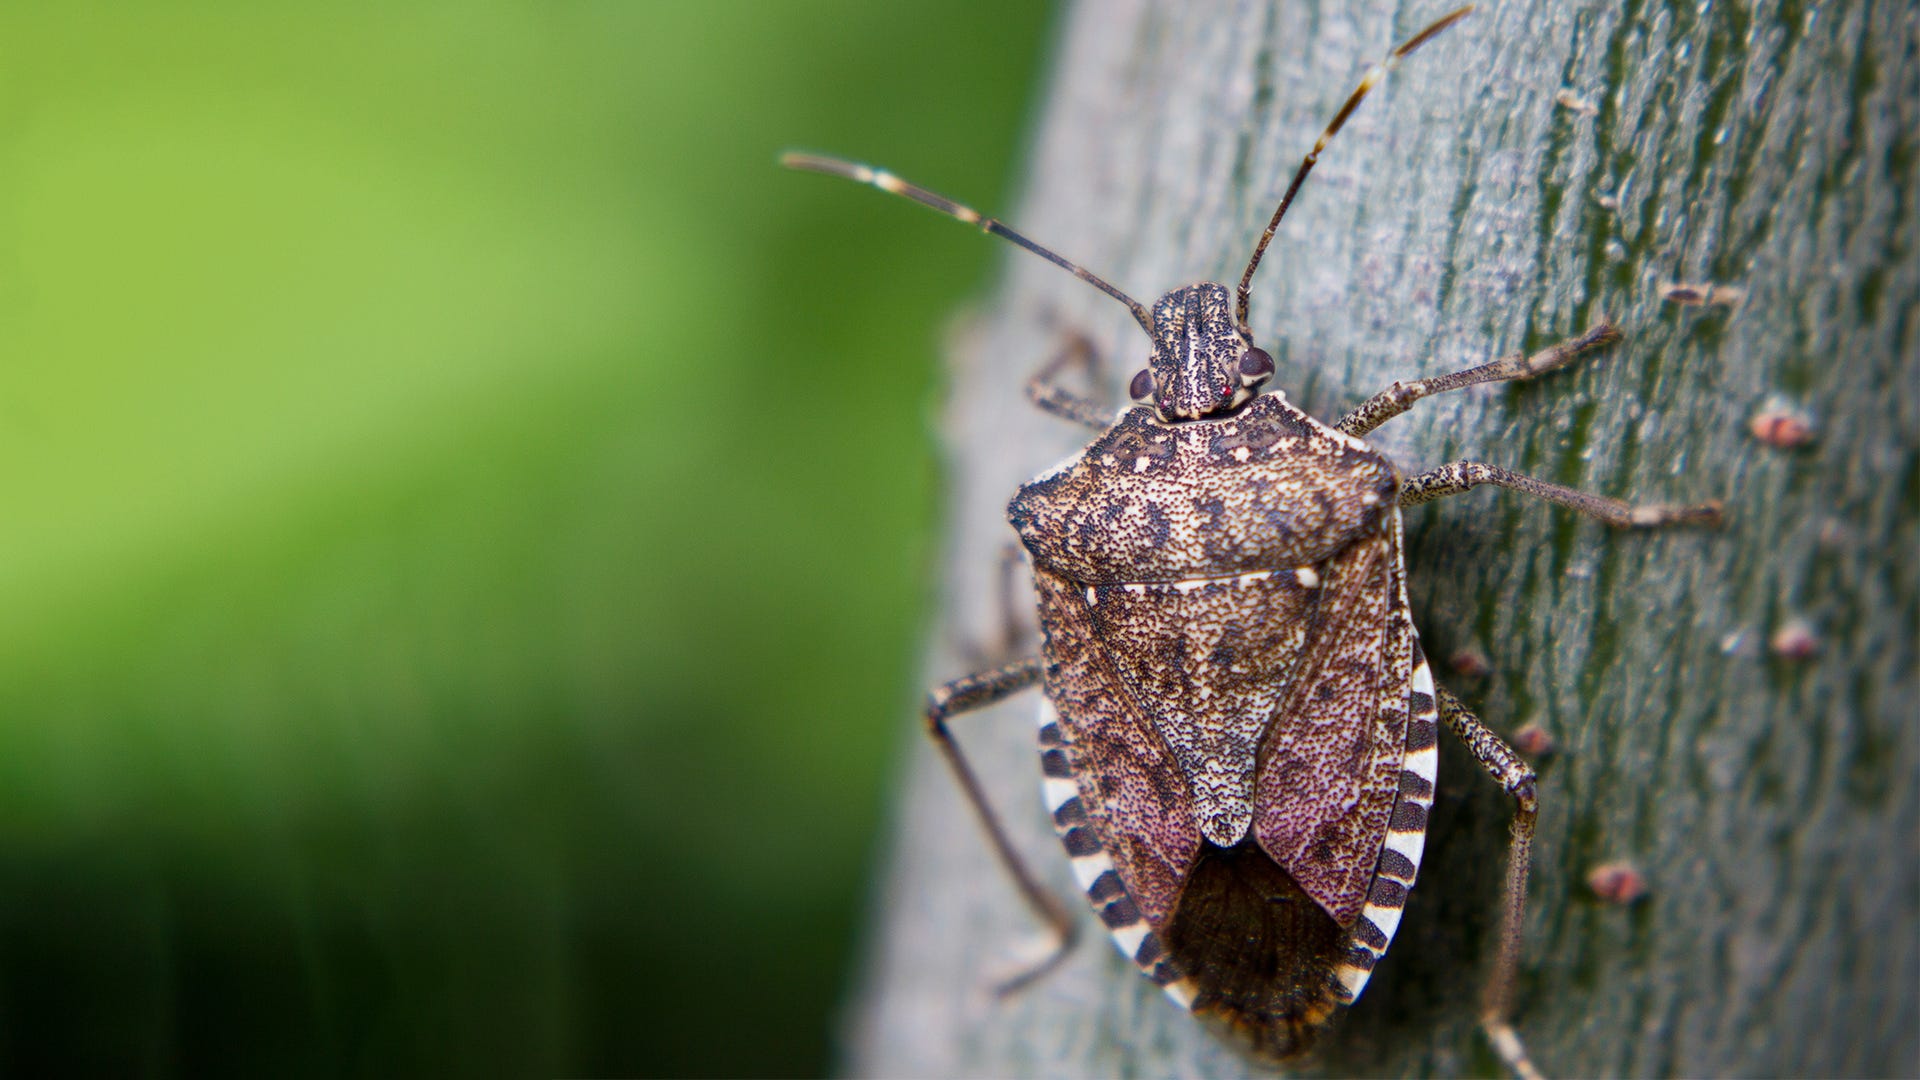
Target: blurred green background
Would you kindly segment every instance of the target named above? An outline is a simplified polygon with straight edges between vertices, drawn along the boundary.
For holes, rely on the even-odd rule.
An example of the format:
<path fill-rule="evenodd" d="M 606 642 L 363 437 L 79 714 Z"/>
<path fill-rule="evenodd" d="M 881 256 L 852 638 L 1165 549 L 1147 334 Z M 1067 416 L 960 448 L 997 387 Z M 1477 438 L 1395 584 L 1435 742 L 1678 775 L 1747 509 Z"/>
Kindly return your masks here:
<path fill-rule="evenodd" d="M 1048 28 L 1043 8 L 1005 0 L 967 4 L 458 4 L 386 7 L 9 5 L 0 15 L 0 849 L 0 1073 L 804 1074 L 825 1071 L 862 924 L 891 765 L 916 733 L 917 659 L 938 491 L 927 421 L 937 396 L 939 325 L 1006 254 L 962 228 L 854 185 L 776 170 L 776 152 L 795 146 L 873 159 L 960 197 L 1001 208 Z"/>

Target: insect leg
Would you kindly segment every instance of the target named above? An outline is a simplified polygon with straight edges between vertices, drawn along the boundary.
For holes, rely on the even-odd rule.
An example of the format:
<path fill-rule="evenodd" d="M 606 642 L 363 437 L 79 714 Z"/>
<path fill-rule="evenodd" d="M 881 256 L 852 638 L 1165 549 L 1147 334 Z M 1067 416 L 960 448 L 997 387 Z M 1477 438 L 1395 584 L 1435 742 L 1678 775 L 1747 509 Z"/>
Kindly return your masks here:
<path fill-rule="evenodd" d="M 997 598 L 1000 623 L 999 659 L 1017 654 L 1028 632 L 1021 616 L 1022 611 L 1031 612 L 1030 590 L 1023 595 L 1017 587 L 1025 565 L 1025 549 L 1015 542 L 1007 542 L 1001 549 L 998 571 Z M 1023 607 L 1022 599 L 1028 600 Z"/>
<path fill-rule="evenodd" d="M 1555 484 L 1479 462 L 1461 461 L 1443 465 L 1405 480 L 1401 488 L 1400 505 L 1406 507 L 1457 494 L 1486 483 L 1515 490 L 1565 506 L 1615 527 L 1646 527 L 1676 524 L 1717 524 L 1721 519 L 1721 504 L 1716 500 L 1694 505 L 1656 504 L 1636 505 Z"/>
<path fill-rule="evenodd" d="M 1440 714 L 1450 731 L 1466 746 L 1483 767 L 1516 800 L 1516 811 L 1511 827 L 1503 913 L 1498 955 L 1484 990 L 1480 1022 L 1494 1048 L 1514 1074 L 1524 1080 L 1541 1080 L 1510 1020 L 1510 996 L 1519 953 L 1527 890 L 1531 847 L 1537 815 L 1536 773 L 1512 748 L 1482 724 L 1450 691 L 1436 686 Z"/>
<path fill-rule="evenodd" d="M 1024 592 L 1020 587 L 1025 576 L 1025 549 L 1017 542 L 1010 541 L 1002 546 L 995 577 L 995 606 L 999 625 L 993 637 L 985 642 L 975 641 L 964 643 L 961 649 L 970 666 L 981 669 L 997 666 L 1020 654 L 1030 632 L 1021 614 L 1032 610 L 1029 592 Z"/>
<path fill-rule="evenodd" d="M 1074 333 L 1060 351 L 1045 365 L 1031 377 L 1026 385 L 1027 397 L 1039 408 L 1056 416 L 1103 432 L 1114 423 L 1115 411 L 1064 387 L 1056 379 L 1065 368 L 1076 366 L 1086 371 L 1090 382 L 1097 387 L 1107 386 L 1106 366 L 1100 353 L 1086 335 Z"/>
<path fill-rule="evenodd" d="M 1464 370 L 1428 379 L 1396 383 L 1372 397 L 1341 419 L 1336 426 L 1344 433 L 1359 437 L 1406 411 L 1418 400 L 1432 395 L 1486 382 L 1528 379 L 1566 366 L 1583 356 L 1618 341 L 1622 335 L 1612 324 L 1603 320 L 1579 336 L 1556 343 L 1531 355 L 1517 354 Z"/>
<path fill-rule="evenodd" d="M 997 991 L 1002 995 L 1013 993 L 1051 970 L 1069 953 L 1076 939 L 1077 925 L 1066 907 L 1043 886 L 1010 841 L 975 774 L 946 725 L 948 716 L 983 708 L 1040 683 L 1042 675 L 1042 659 L 1031 657 L 997 668 L 956 679 L 928 691 L 925 715 L 928 730 L 978 817 L 1000 861 L 1033 911 L 1048 925 L 1056 940 L 1053 950 L 1038 963 L 999 984 Z"/>

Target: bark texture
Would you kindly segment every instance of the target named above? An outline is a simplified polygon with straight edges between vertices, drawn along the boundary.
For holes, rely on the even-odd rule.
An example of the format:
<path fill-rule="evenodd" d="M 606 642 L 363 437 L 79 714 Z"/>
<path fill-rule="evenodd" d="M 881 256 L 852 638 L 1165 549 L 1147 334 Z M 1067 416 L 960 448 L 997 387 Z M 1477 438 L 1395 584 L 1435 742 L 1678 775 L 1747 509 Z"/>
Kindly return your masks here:
<path fill-rule="evenodd" d="M 1539 724 L 1560 748 L 1542 767 L 1540 828 L 1519 991 L 1518 1028 L 1549 1075 L 1893 1075 L 1920 1072 L 1920 819 L 1915 627 L 1920 618 L 1920 332 L 1914 196 L 1920 135 L 1916 17 L 1906 3 L 1495 3 L 1418 52 L 1362 106 L 1308 181 L 1256 279 L 1253 327 L 1291 398 L 1327 420 L 1396 379 L 1438 374 L 1576 332 L 1606 313 L 1628 334 L 1608 355 L 1526 385 L 1475 388 L 1423 402 L 1375 435 L 1406 473 L 1467 456 L 1627 499 L 1727 502 L 1726 528 L 1621 534 L 1522 496 L 1487 489 L 1407 512 L 1414 613 L 1439 675 L 1498 731 Z M 1163 290 L 1205 278 L 1233 284 L 1286 178 L 1366 67 L 1446 4 L 1104 1 L 1069 13 L 1033 151 L 1027 198 L 1005 219 L 1149 303 Z M 1008 1002 L 986 991 L 1037 932 L 937 760 L 915 753 L 849 1036 L 849 1069 L 880 1076 L 1261 1076 L 1138 978 L 1088 917 L 1079 951 L 1052 976 Z M 1021 381 L 1075 327 L 1109 349 L 1113 402 L 1146 350 L 1123 308 L 1058 270 L 1009 248 L 1004 289 L 955 333 L 944 433 L 952 455 L 949 565 L 929 681 L 962 673 L 996 626 L 994 579 L 1011 491 L 1086 438 L 1023 404 Z M 1474 1017 L 1497 911 L 1508 802 L 1446 739 L 1426 862 L 1398 937 L 1368 988 L 1301 1072 L 1334 1075 L 1497 1074 Z M 1038 803 L 1031 699 L 954 722 L 1017 841 L 1068 902 L 1084 909 Z M 1753 414 L 1780 403 L 1807 411 L 1819 428 L 1810 448 L 1776 450 L 1748 434 Z M 1632 906 L 1603 903 L 1583 883 L 1590 867 L 1621 858 L 1638 865 L 1651 891 Z M 1659 297 L 1671 281 L 1729 284 L 1745 292 L 1733 306 L 1681 307 Z M 1819 634 L 1819 654 L 1797 662 L 1772 655 L 1768 639 L 1795 617 Z M 1491 662 L 1478 679 L 1448 673 L 1446 657 L 1476 646 Z"/>

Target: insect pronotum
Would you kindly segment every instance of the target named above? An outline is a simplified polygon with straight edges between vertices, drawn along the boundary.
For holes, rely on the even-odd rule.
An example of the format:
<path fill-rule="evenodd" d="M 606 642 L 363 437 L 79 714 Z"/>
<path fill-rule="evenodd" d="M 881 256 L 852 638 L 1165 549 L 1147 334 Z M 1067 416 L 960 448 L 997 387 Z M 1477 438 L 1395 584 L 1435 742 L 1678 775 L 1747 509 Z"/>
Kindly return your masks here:
<path fill-rule="evenodd" d="M 1102 433 L 1080 454 L 1019 488 L 1007 511 L 1032 564 L 1044 642 L 1040 653 L 933 688 L 926 707 L 928 729 L 1026 902 L 1056 931 L 1057 949 L 1002 989 L 1011 990 L 1050 969 L 1070 948 L 1076 923 L 1014 850 L 946 721 L 1041 683 L 1046 691 L 1039 732 L 1045 799 L 1079 882 L 1121 951 L 1174 1000 L 1259 1055 L 1283 1060 L 1305 1052 L 1337 1009 L 1356 1000 L 1393 936 L 1420 865 L 1438 761 L 1437 730 L 1444 724 L 1515 801 L 1500 937 L 1479 1013 L 1492 1045 L 1517 1076 L 1537 1076 L 1509 1019 L 1537 802 L 1533 769 L 1433 679 L 1407 605 L 1399 509 L 1492 483 L 1558 503 L 1617 527 L 1717 521 L 1718 506 L 1632 505 L 1466 460 L 1405 478 L 1361 437 L 1426 396 L 1477 384 L 1529 378 L 1564 367 L 1621 337 L 1607 321 L 1543 350 L 1384 389 L 1329 426 L 1265 389 L 1274 360 L 1254 344 L 1248 320 L 1252 277 L 1286 210 L 1321 153 L 1369 91 L 1402 59 L 1467 14 L 1461 7 L 1402 43 L 1364 77 L 1299 165 L 1233 291 L 1218 282 L 1180 286 L 1146 307 L 1094 273 L 971 208 L 866 165 L 797 153 L 783 157 L 785 166 L 854 180 L 905 197 L 1008 240 L 1070 272 L 1126 306 L 1152 343 L 1149 363 L 1128 386 L 1138 405 L 1114 414 L 1054 381 L 1088 347 L 1081 341 L 1040 370 L 1027 389 L 1037 406 Z"/>

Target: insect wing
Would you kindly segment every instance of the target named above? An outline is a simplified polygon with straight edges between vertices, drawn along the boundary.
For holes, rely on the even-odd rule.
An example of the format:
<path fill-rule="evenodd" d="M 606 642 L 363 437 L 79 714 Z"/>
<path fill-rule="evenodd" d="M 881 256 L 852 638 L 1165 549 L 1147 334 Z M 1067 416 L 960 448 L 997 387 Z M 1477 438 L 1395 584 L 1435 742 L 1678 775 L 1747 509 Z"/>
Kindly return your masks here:
<path fill-rule="evenodd" d="M 1278 572 L 1264 571 L 1217 579 L 1104 587 L 1088 590 L 1083 600 L 1100 649 L 1123 690 L 1172 751 L 1182 777 L 1190 786 L 1193 812 L 1205 839 L 1229 848 L 1245 837 L 1254 820 L 1256 755 L 1263 736 L 1286 697 L 1291 680 L 1303 666 L 1317 615 L 1320 590 L 1306 587 L 1292 568 Z"/>
<path fill-rule="evenodd" d="M 1077 844 L 1069 837 L 1069 851 L 1085 884 L 1093 865 L 1079 866 L 1079 859 L 1110 858 L 1139 911 L 1154 925 L 1161 925 L 1172 911 L 1187 871 L 1202 844 L 1191 793 L 1174 755 L 1134 697 L 1124 689 L 1101 645 L 1081 586 L 1041 570 L 1036 575 L 1043 624 L 1048 627 L 1047 694 L 1059 716 L 1065 764 L 1077 785 L 1081 811 L 1088 819 L 1086 836 Z"/>
<path fill-rule="evenodd" d="M 1396 800 L 1401 763 L 1405 749 L 1413 645 L 1405 621 L 1394 618 L 1399 598 L 1397 528 L 1388 529 L 1320 565 L 1320 599 L 1303 668 L 1292 682 L 1265 738 L 1258 781 L 1256 835 L 1262 847 L 1342 926 L 1353 923 L 1365 901 Z"/>

